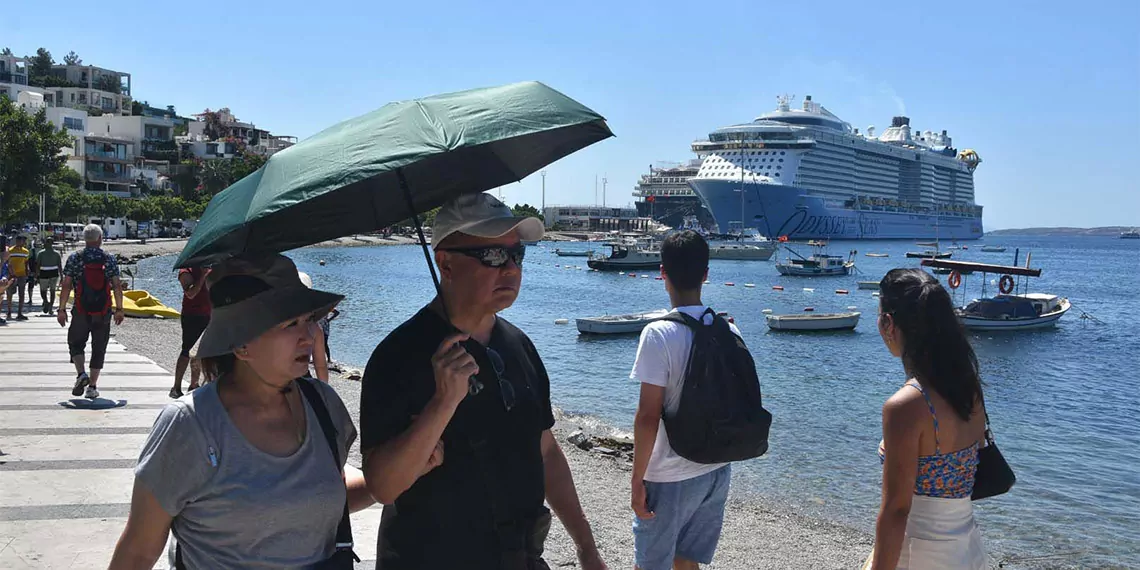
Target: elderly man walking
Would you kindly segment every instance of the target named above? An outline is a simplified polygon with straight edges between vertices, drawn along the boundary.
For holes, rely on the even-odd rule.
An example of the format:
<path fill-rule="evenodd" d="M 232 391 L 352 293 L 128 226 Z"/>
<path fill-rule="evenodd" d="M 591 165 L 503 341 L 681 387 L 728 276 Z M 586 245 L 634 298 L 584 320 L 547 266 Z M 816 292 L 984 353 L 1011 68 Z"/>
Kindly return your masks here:
<path fill-rule="evenodd" d="M 67 306 L 71 293 L 75 290 L 75 300 L 68 335 L 69 354 L 78 374 L 71 395 L 94 399 L 99 397 L 97 385 L 109 340 L 112 314 L 112 292 L 115 300 L 113 318 L 117 326 L 123 322 L 123 296 L 120 284 L 120 273 L 114 257 L 101 249 L 103 233 L 99 225 L 89 224 L 84 229 L 85 249 L 70 255 L 64 267 L 63 276 L 57 320 L 62 327 L 68 323 Z M 85 369 L 85 348 L 89 337 L 91 341 L 90 375 Z"/>
<path fill-rule="evenodd" d="M 539 355 L 526 334 L 496 314 L 512 305 L 519 294 L 526 240 L 538 240 L 544 232 L 539 219 L 514 217 L 508 207 L 486 193 L 461 197 L 440 208 L 433 229 L 433 246 L 441 277 L 441 295 L 390 334 L 375 350 L 364 373 L 361 400 L 361 435 L 365 477 L 371 493 L 387 506 L 378 539 L 378 569 L 455 568 L 537 570 L 549 568 L 541 557 L 551 519 L 545 498 L 575 543 L 583 570 L 605 569 L 579 501 L 567 461 L 550 430 L 554 422 L 549 395 L 549 379 Z"/>

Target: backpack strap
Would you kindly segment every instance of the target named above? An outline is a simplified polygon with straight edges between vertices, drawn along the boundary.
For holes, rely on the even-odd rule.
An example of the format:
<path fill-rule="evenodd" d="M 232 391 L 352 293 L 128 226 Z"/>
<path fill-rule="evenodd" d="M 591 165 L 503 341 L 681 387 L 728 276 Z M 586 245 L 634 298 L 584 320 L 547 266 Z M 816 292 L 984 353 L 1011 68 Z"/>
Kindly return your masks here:
<path fill-rule="evenodd" d="M 338 472 L 343 472 L 341 459 L 336 440 L 337 433 L 326 405 L 323 398 L 313 384 L 311 379 L 299 378 L 296 382 L 302 394 L 309 402 L 317 418 L 337 467 Z M 337 529 L 335 548 L 337 552 L 348 551 L 356 562 L 361 562 L 353 550 L 353 542 L 348 502 L 346 498 L 342 517 Z"/>

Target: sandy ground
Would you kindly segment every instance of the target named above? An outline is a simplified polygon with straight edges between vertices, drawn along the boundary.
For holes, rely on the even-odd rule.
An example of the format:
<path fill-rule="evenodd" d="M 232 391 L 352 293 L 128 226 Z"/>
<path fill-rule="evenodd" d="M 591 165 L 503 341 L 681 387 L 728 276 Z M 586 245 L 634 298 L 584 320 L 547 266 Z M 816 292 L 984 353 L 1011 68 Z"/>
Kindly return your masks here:
<path fill-rule="evenodd" d="M 717 556 L 710 568 L 723 569 L 786 569 L 790 568 L 837 569 L 858 568 L 871 546 L 871 538 L 865 533 L 781 510 L 734 491 L 726 512 L 723 532 Z M 629 462 L 624 456 L 610 457 L 582 450 L 565 442 L 566 436 L 577 427 L 573 418 L 561 420 L 555 430 L 570 464 L 581 501 L 605 560 L 612 569 L 633 568 L 633 548 L 629 502 Z M 179 350 L 180 325 L 174 320 L 128 319 L 123 326 L 114 328 L 115 338 L 131 350 L 153 359 L 165 368 L 172 369 Z M 555 522 L 548 540 L 546 558 L 553 569 L 577 567 L 573 544 L 559 523 Z M 334 379 L 333 384 L 358 422 L 360 382 Z M 354 448 L 349 459 L 350 463 L 360 466 L 359 448 Z M 357 540 L 372 540 L 363 536 Z"/>

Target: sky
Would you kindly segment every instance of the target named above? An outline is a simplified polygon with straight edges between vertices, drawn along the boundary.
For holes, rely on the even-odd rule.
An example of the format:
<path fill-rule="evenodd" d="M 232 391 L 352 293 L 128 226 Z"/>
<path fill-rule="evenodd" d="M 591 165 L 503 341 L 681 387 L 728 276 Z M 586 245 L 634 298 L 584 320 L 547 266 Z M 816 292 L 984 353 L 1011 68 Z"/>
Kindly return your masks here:
<path fill-rule="evenodd" d="M 690 144 L 718 127 L 749 121 L 775 107 L 777 95 L 809 96 L 860 130 L 873 124 L 881 133 L 894 115 L 904 114 L 921 130 L 948 130 L 956 147 L 976 149 L 983 161 L 975 174 L 977 202 L 984 205 L 986 230 L 1036 226 L 1140 225 L 1140 1 L 966 3 L 813 1 L 607 2 L 358 2 L 281 0 L 273 2 L 115 3 L 116 9 L 101 14 L 88 2 L 55 1 L 49 17 L 31 1 L 11 4 L 0 17 L 0 44 L 23 56 L 45 46 L 59 62 L 72 49 L 87 63 L 131 73 L 133 97 L 159 107 L 173 104 L 182 116 L 223 107 L 273 133 L 304 137 L 393 101 L 526 80 L 539 80 L 603 114 L 616 135 L 547 167 L 545 204 L 595 204 L 595 180 L 606 179 L 606 204 L 631 205 L 633 188 L 650 164 L 693 159 Z M 507 203 L 542 204 L 541 177 L 537 174 L 500 189 Z"/>

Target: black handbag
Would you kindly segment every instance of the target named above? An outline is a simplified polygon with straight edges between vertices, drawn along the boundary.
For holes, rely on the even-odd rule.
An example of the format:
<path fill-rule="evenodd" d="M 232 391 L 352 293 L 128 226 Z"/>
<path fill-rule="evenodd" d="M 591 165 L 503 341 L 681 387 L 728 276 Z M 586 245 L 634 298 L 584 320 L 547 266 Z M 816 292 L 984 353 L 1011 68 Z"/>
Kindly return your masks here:
<path fill-rule="evenodd" d="M 983 399 L 983 410 L 986 415 L 985 438 L 985 446 L 978 451 L 978 465 L 976 470 L 974 487 L 971 496 L 971 500 L 978 500 L 995 496 L 1008 492 L 1016 482 L 1016 476 L 998 448 L 992 434 L 990 423 Z"/>
<path fill-rule="evenodd" d="M 355 562 L 361 562 L 353 550 L 353 544 L 349 506 L 346 498 L 343 514 L 336 532 L 334 553 L 315 567 L 319 570 L 353 570 Z M 323 399 L 311 383 L 314 379 L 300 378 L 296 382 L 303 397 L 310 402 L 334 459 L 338 471 L 342 471 L 342 464 L 336 442 L 336 431 Z M 175 570 L 188 570 L 183 560 L 180 545 L 175 543 Z"/>

